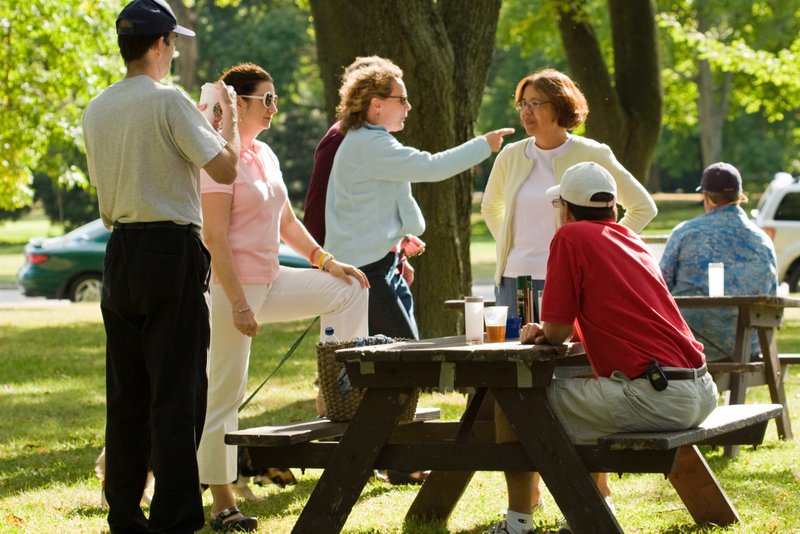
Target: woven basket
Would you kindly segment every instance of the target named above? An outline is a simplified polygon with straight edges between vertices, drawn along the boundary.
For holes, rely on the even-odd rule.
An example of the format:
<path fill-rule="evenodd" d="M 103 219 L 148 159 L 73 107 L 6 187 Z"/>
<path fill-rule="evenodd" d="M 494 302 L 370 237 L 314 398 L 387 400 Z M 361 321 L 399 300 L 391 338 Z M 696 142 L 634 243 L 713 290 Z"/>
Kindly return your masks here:
<path fill-rule="evenodd" d="M 344 368 L 344 363 L 335 361 L 334 356 L 336 350 L 356 347 L 356 341 L 346 341 L 335 344 L 324 345 L 320 343 L 316 344 L 319 381 L 323 396 L 325 412 L 325 416 L 330 420 L 336 422 L 347 422 L 351 420 L 367 389 L 354 387 L 342 397 L 339 386 L 339 376 Z M 407 422 L 412 421 L 415 415 L 420 392 L 420 388 L 417 388 L 401 417 L 401 422 Z"/>

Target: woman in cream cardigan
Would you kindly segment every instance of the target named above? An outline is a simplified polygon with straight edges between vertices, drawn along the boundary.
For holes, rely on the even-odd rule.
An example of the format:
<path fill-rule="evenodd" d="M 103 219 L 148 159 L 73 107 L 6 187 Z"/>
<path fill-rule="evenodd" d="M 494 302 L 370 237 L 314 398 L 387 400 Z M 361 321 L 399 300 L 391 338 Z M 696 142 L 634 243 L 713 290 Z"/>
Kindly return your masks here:
<path fill-rule="evenodd" d="M 543 289 L 549 246 L 555 232 L 557 215 L 544 191 L 559 183 L 562 175 L 572 165 L 586 161 L 596 162 L 608 170 L 616 181 L 619 202 L 627 211 L 619 222 L 639 233 L 657 213 L 655 203 L 645 189 L 616 159 L 608 146 L 583 137 L 573 136 L 569 132 L 583 123 L 589 112 L 585 97 L 566 75 L 553 69 L 544 69 L 519 81 L 515 94 L 521 122 L 530 138 L 506 146 L 497 157 L 486 187 L 481 207 L 485 221 L 497 244 L 497 265 L 495 277 L 497 305 L 509 305 L 509 317 L 516 316 L 516 276 L 531 275 L 538 290 Z M 538 303 L 534 300 L 536 321 L 539 315 Z"/>
<path fill-rule="evenodd" d="M 498 154 L 487 184 L 481 207 L 486 224 L 496 241 L 497 263 L 495 278 L 496 304 L 508 306 L 509 317 L 516 317 L 516 276 L 532 276 L 535 290 L 543 290 L 550 243 L 555 233 L 558 215 L 545 191 L 560 182 L 563 174 L 571 166 L 584 161 L 596 162 L 609 171 L 616 181 L 618 202 L 627 210 L 620 223 L 639 233 L 657 213 L 655 203 L 645 189 L 616 159 L 608 146 L 583 137 L 573 136 L 569 132 L 584 122 L 589 110 L 584 96 L 568 76 L 553 69 L 543 69 L 521 80 L 516 88 L 515 99 L 521 122 L 530 138 L 508 145 Z M 534 510 L 542 505 L 538 474 L 534 478 L 532 502 Z M 610 491 L 605 474 L 598 474 L 598 488 L 610 503 Z M 497 435 L 500 442 L 516 441 L 515 435 L 504 435 L 501 430 Z M 537 298 L 533 299 L 535 321 L 540 322 Z M 525 473 L 506 473 L 506 477 L 525 476 Z M 585 372 L 582 368 L 576 374 L 592 373 L 589 367 Z M 497 414 L 497 419 L 504 419 L 503 414 Z M 504 427 L 498 420 L 498 430 Z"/>

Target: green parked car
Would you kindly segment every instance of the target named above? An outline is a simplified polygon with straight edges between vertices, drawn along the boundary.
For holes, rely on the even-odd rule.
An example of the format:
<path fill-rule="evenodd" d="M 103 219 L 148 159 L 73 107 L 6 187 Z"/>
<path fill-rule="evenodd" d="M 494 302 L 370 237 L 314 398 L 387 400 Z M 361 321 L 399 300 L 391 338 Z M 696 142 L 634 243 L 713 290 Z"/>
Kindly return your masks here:
<path fill-rule="evenodd" d="M 24 249 L 26 262 L 17 272 L 17 283 L 24 296 L 42 296 L 54 299 L 67 299 L 78 302 L 85 301 L 99 301 L 102 293 L 102 283 L 103 261 L 107 243 L 111 234 L 103 225 L 102 220 L 98 219 L 60 237 L 50 238 L 32 238 Z M 281 265 L 300 268 L 310 268 L 310 263 L 281 242 L 279 254 L 279 261 Z"/>

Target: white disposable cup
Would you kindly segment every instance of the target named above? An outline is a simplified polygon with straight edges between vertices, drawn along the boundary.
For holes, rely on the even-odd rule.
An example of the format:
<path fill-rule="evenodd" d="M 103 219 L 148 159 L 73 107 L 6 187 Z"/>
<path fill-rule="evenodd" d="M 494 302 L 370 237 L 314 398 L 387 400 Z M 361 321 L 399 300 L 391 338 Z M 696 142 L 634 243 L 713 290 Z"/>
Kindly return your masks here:
<path fill-rule="evenodd" d="M 206 108 L 202 113 L 210 123 L 213 123 L 215 116 L 215 107 L 218 107 L 220 100 L 220 92 L 216 85 L 212 83 L 207 83 L 202 86 L 200 99 L 198 105 L 208 104 Z M 217 108 L 218 115 L 222 112 Z"/>
<path fill-rule="evenodd" d="M 724 296 L 724 263 L 708 263 L 708 275 L 709 297 L 717 297 Z"/>
<path fill-rule="evenodd" d="M 484 316 L 487 326 L 505 326 L 507 318 L 507 306 L 490 306 L 484 308 Z"/>
<path fill-rule="evenodd" d="M 479 344 L 483 342 L 483 329 L 484 307 L 483 298 L 479 296 L 468 296 L 464 298 L 465 314 L 465 326 L 466 342 L 469 344 Z"/>

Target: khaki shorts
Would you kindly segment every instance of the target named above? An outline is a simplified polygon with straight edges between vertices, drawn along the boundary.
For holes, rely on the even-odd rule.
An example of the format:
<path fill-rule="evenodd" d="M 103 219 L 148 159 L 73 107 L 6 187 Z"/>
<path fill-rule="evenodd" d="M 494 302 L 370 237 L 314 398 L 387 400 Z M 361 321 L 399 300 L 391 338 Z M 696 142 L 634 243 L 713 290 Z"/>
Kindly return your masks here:
<path fill-rule="evenodd" d="M 595 443 L 598 437 L 619 432 L 661 431 L 680 430 L 696 426 L 705 420 L 717 405 L 718 397 L 716 386 L 709 372 L 697 379 L 681 380 L 670 380 L 667 388 L 662 391 L 656 391 L 646 378 L 631 380 L 618 370 L 608 378 L 568 379 L 554 379 L 547 390 L 548 398 L 557 417 L 564 427 L 567 434 L 574 443 L 585 444 Z"/>
<path fill-rule="evenodd" d="M 608 378 L 587 378 L 553 379 L 547 390 L 549 402 L 571 441 L 578 444 L 595 444 L 598 437 L 621 432 L 664 431 L 686 429 L 697 425 L 704 421 L 717 405 L 718 399 L 717 388 L 709 373 L 697 379 L 683 380 L 670 380 L 667 389 L 657 392 L 647 379 L 630 379 L 617 370 Z M 498 443 L 518 442 L 516 435 L 502 412 L 498 407 L 495 414 Z"/>

